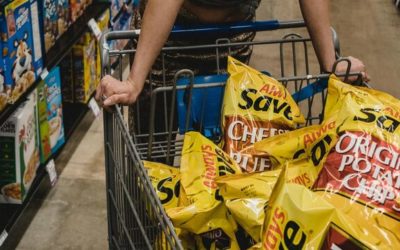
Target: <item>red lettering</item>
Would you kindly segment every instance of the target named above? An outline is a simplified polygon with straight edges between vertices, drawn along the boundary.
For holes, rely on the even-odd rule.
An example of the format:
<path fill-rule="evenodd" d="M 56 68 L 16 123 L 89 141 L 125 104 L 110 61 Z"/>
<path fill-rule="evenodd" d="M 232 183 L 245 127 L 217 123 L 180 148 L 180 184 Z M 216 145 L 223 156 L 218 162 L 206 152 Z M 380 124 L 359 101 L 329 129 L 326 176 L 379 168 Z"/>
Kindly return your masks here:
<path fill-rule="evenodd" d="M 262 93 L 263 92 L 268 94 L 272 96 L 281 98 L 281 97 L 285 96 L 285 93 L 276 86 L 272 85 L 265 84 L 264 86 L 258 91 Z"/>
<path fill-rule="evenodd" d="M 312 142 L 315 140 L 312 139 L 310 134 L 306 134 L 304 137 L 304 143 L 306 147 L 308 144 L 314 143 Z"/>
<path fill-rule="evenodd" d="M 285 220 L 285 215 L 283 211 L 281 212 L 279 212 L 279 208 L 276 208 L 274 212 L 274 218 L 279 219 L 277 220 L 281 219 L 281 223 L 282 225 Z"/>
<path fill-rule="evenodd" d="M 208 151 L 206 150 L 210 151 L 212 150 L 212 149 L 211 145 L 202 145 L 201 147 L 202 151 Z"/>
<path fill-rule="evenodd" d="M 215 181 L 209 180 L 205 180 L 203 183 L 204 185 L 212 189 L 216 189 L 217 187 L 217 185 Z"/>

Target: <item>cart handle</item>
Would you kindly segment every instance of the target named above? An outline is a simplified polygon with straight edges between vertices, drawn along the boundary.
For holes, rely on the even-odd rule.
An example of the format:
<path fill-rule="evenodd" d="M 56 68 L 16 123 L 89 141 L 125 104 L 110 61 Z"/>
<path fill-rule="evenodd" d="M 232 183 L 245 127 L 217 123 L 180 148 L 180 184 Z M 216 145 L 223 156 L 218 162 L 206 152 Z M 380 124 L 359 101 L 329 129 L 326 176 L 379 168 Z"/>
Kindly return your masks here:
<path fill-rule="evenodd" d="M 285 21 L 271 20 L 266 20 L 264 21 L 252 21 L 236 22 L 227 24 L 223 24 L 189 25 L 175 25 L 171 31 L 170 35 L 173 37 L 177 36 L 210 35 L 214 34 L 235 33 L 247 32 L 266 31 L 279 29 L 294 28 L 305 27 L 305 22 L 302 20 Z M 140 28 L 135 30 L 121 31 L 111 31 L 104 34 L 103 42 L 106 42 L 111 40 L 124 39 L 131 39 L 137 37 L 140 33 Z"/>
<path fill-rule="evenodd" d="M 271 20 L 266 20 L 264 21 L 247 21 L 237 22 L 225 24 L 210 24 L 202 25 L 204 24 L 194 25 L 175 25 L 171 32 L 171 37 L 194 35 L 213 35 L 231 33 L 253 32 L 262 31 L 266 31 L 280 29 L 305 27 L 305 22 L 302 20 L 285 21 Z"/>

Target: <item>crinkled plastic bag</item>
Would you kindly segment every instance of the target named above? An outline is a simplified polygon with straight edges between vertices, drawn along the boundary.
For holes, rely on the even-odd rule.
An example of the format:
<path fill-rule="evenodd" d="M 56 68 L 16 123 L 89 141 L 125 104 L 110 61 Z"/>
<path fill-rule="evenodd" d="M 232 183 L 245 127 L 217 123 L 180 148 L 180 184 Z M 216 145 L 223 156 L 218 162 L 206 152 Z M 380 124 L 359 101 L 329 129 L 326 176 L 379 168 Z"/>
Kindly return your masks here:
<path fill-rule="evenodd" d="M 360 87 L 353 87 L 340 81 L 336 77 L 332 76 L 329 81 L 327 103 L 324 122 L 320 125 L 291 132 L 276 138 L 267 139 L 264 143 L 256 144 L 255 149 L 265 151 L 279 163 L 292 158 L 303 159 L 316 169 L 317 177 L 312 188 L 317 194 L 323 197 L 338 209 L 357 221 L 360 226 L 368 227 L 371 233 L 377 237 L 388 240 L 396 249 L 400 247 L 400 222 L 400 206 L 399 202 L 400 184 L 400 131 L 399 127 L 400 101 L 389 95 L 378 91 Z M 274 141 L 275 144 L 269 144 L 267 140 Z M 279 150 L 286 148 L 286 152 Z"/>
<path fill-rule="evenodd" d="M 371 234 L 370 228 L 361 226 L 354 220 L 321 197 L 314 193 L 304 186 L 292 183 L 288 183 L 284 180 L 285 170 L 279 179 L 268 204 L 263 231 L 262 240 L 262 245 L 263 249 L 367 249 L 371 248 L 388 249 L 390 246 L 387 241 L 378 238 L 375 234 Z"/>
<path fill-rule="evenodd" d="M 227 207 L 236 221 L 255 242 L 261 242 L 261 231 L 264 220 L 264 208 L 268 201 L 279 175 L 281 170 L 272 170 L 274 171 L 269 171 L 253 173 L 247 173 L 229 176 L 224 176 L 217 179 L 218 186 L 220 187 L 220 193 L 224 200 Z M 288 166 L 286 177 L 286 182 L 297 183 L 309 187 L 314 183 L 315 177 L 313 179 L 314 171 L 307 161 L 293 161 L 286 163 Z"/>
<path fill-rule="evenodd" d="M 257 157 L 253 157 L 255 150 L 251 148 L 253 144 L 261 139 L 284 133 L 295 128 L 299 124 L 303 124 L 305 120 L 298 107 L 285 87 L 276 80 L 230 57 L 228 59 L 228 71 L 230 75 L 226 85 L 222 110 L 222 127 L 224 132 L 223 143 L 223 148 L 230 156 L 236 160 L 244 171 L 249 172 L 269 170 L 270 166 L 269 160 L 267 156 Z"/>
<path fill-rule="evenodd" d="M 167 209 L 178 206 L 179 193 L 180 189 L 180 177 L 179 168 L 175 168 L 161 163 L 148 161 L 143 161 L 144 166 L 147 170 L 149 178 L 164 208 Z"/>
<path fill-rule="evenodd" d="M 199 249 L 240 249 L 235 237 L 237 229 L 237 225 L 222 201 L 216 181 L 216 178 L 220 176 L 242 173 L 236 162 L 231 159 L 228 155 L 211 141 L 197 132 L 187 132 L 185 135 L 181 161 L 181 180 L 182 190 L 186 198 L 181 202 L 179 207 L 170 209 L 167 212 L 175 226 L 197 235 L 202 239 L 196 241 Z"/>

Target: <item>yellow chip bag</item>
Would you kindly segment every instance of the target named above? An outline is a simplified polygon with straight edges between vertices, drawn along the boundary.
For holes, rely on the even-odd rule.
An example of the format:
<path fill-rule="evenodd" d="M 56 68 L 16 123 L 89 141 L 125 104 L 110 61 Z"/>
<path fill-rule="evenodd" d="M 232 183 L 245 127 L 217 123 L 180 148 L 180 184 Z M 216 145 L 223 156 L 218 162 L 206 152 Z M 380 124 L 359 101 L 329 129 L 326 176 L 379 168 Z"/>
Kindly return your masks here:
<path fill-rule="evenodd" d="M 288 132 L 284 134 L 265 139 L 254 144 L 255 149 L 259 155 L 268 155 L 271 161 L 273 168 L 277 168 L 278 166 L 282 166 L 285 162 L 300 159 L 306 159 L 311 156 L 305 152 L 309 150 L 315 151 L 314 157 L 317 157 L 313 160 L 319 160 L 318 157 L 320 152 L 321 146 L 326 144 L 329 145 L 333 142 L 332 137 L 336 134 L 335 130 L 338 124 L 337 118 L 335 115 L 325 119 L 321 125 L 313 125 Z"/>
<path fill-rule="evenodd" d="M 390 246 L 385 239 L 380 239 L 370 232 L 369 227 L 363 227 L 357 224 L 357 221 L 339 211 L 331 204 L 302 185 L 288 183 L 284 180 L 285 170 L 279 179 L 268 204 L 263 231 L 262 240 L 263 249 L 368 249 L 373 248 L 386 249 Z"/>
<path fill-rule="evenodd" d="M 224 200 L 227 207 L 236 221 L 255 242 L 261 242 L 261 230 L 264 220 L 264 207 L 268 200 L 275 185 L 281 170 L 272 170 L 274 171 L 269 171 L 253 173 L 247 173 L 217 178 L 217 182 L 220 189 L 220 193 Z M 300 160 L 286 163 L 288 166 L 286 177 L 286 182 L 297 183 L 309 187 L 313 184 L 315 179 L 313 167 L 306 161 Z"/>
<path fill-rule="evenodd" d="M 264 150 L 272 155 L 271 150 L 275 152 L 274 157 L 280 162 L 294 157 L 296 152 L 302 151 L 300 158 L 310 163 L 316 170 L 318 176 L 311 189 L 338 209 L 357 221 L 360 226 L 368 228 L 376 237 L 386 239 L 395 249 L 400 248 L 400 206 L 399 202 L 400 186 L 400 131 L 399 127 L 400 101 L 386 94 L 365 88 L 351 86 L 341 82 L 334 76 L 329 79 L 327 103 L 325 116 L 327 117 L 322 125 L 289 133 L 271 140 L 279 141 L 272 150 L 267 142 L 260 148 L 261 143 L 254 146 L 258 150 Z M 288 153 L 280 152 L 279 148 L 288 148 Z M 329 126 L 332 119 L 336 122 Z"/>
<path fill-rule="evenodd" d="M 270 166 L 268 157 L 253 157 L 254 149 L 250 148 L 256 141 L 276 135 L 284 133 L 297 127 L 297 125 L 306 122 L 298 107 L 285 87 L 276 80 L 230 57 L 228 59 L 228 71 L 230 75 L 225 88 L 222 111 L 222 127 L 224 132 L 223 149 L 233 158 L 237 161 L 242 169 L 247 172 L 261 171 L 270 169 Z"/>
<path fill-rule="evenodd" d="M 216 181 L 216 178 L 220 176 L 242 173 L 236 162 L 230 159 L 230 157 L 211 141 L 197 132 L 187 132 L 185 135 L 181 161 L 181 180 L 182 190 L 186 197 L 184 201 L 180 202 L 180 207 L 169 209 L 167 212 L 175 226 L 181 228 L 197 235 L 202 239 L 198 241 L 200 249 L 240 249 L 235 237 L 237 229 L 237 225 L 230 214 L 222 201 Z"/>
<path fill-rule="evenodd" d="M 178 168 L 171 167 L 161 163 L 148 161 L 143 161 L 144 166 L 147 170 L 150 180 L 162 204 L 165 209 L 175 207 L 178 205 L 178 201 L 180 188 L 180 174 Z"/>
<path fill-rule="evenodd" d="M 161 163 L 148 161 L 143 160 L 143 164 L 146 169 L 151 182 L 163 206 L 166 210 L 168 209 L 177 207 L 180 189 L 180 176 L 179 169 L 174 167 L 169 166 Z M 175 228 L 175 231 L 185 249 L 195 249 L 192 243 L 194 239 L 191 234 L 179 228 Z M 158 236 L 161 237 L 161 242 L 168 242 L 163 233 Z"/>

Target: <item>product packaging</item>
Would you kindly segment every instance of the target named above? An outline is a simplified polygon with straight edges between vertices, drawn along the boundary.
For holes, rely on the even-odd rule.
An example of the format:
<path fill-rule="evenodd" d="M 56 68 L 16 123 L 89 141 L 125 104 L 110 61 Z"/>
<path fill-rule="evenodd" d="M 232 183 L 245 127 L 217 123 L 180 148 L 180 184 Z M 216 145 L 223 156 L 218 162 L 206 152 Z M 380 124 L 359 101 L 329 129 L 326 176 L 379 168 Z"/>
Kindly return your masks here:
<path fill-rule="evenodd" d="M 37 37 L 33 35 L 32 28 L 36 33 L 39 29 L 37 14 L 37 6 L 34 1 L 31 7 L 29 0 L 16 0 L 8 3 L 0 8 L 0 28 L 3 57 L 4 88 L 8 96 L 8 102 L 13 103 L 18 99 L 20 95 L 26 91 L 28 87 L 32 85 L 42 70 L 43 65 L 41 51 L 41 43 L 37 41 Z M 33 23 L 30 14 L 32 11 L 34 15 Z"/>
<path fill-rule="evenodd" d="M 19 107 L 0 128 L 0 199 L 0 203 L 7 203 L 20 204 L 23 202 L 36 175 L 36 171 L 39 164 L 39 144 L 37 130 L 36 97 L 37 99 L 36 90 L 28 98 L 28 100 Z"/>
<path fill-rule="evenodd" d="M 55 66 L 49 73 L 45 79 L 41 81 L 38 87 L 38 96 L 39 94 L 38 103 L 40 131 L 41 149 L 41 162 L 46 161 L 50 155 L 56 153 L 61 146 L 65 143 L 63 120 L 62 103 L 60 73 L 59 68 Z"/>
<path fill-rule="evenodd" d="M 399 121 L 400 117 L 399 100 L 385 93 L 379 91 L 361 87 L 353 87 L 332 76 L 329 81 L 327 98 L 324 115 L 325 119 L 322 124 L 292 132 L 256 144 L 255 149 L 266 152 L 275 158 L 277 162 L 288 160 L 292 158 L 307 161 L 315 172 L 312 176 L 317 176 L 311 189 L 338 209 L 356 220 L 361 226 L 368 227 L 375 230 L 373 235 L 387 239 L 394 247 L 399 243 L 398 239 L 400 211 L 399 195 L 400 191 L 399 179 L 400 157 L 400 134 Z"/>
<path fill-rule="evenodd" d="M 217 176 L 230 175 L 242 172 L 237 164 L 221 149 L 212 142 L 197 132 L 187 132 L 185 135 L 181 161 L 181 186 L 179 207 L 169 209 L 167 212 L 175 226 L 196 235 L 197 240 L 196 242 L 199 249 L 227 249 L 240 249 L 235 234 L 238 229 L 237 225 L 225 206 L 220 195 L 216 180 Z"/>
<path fill-rule="evenodd" d="M 57 0 L 41 0 L 42 6 L 41 4 L 43 17 L 42 16 L 44 39 L 43 37 L 45 50 L 47 52 L 55 43 L 57 38 L 59 37 L 58 24 L 59 17 L 58 16 L 58 10 L 57 12 L 58 5 Z"/>
<path fill-rule="evenodd" d="M 58 18 L 57 22 L 58 36 L 61 36 L 68 28 L 71 24 L 72 23 L 71 16 L 71 11 L 68 0 L 57 0 L 57 12 Z"/>
<path fill-rule="evenodd" d="M 242 169 L 247 172 L 270 170 L 271 166 L 268 156 L 258 157 L 253 157 L 256 153 L 253 147 L 254 143 L 268 137 L 284 133 L 297 127 L 297 125 L 306 122 L 298 107 L 285 87 L 276 80 L 230 57 L 228 59 L 228 72 L 230 75 L 226 84 L 222 110 L 222 127 L 224 132 L 223 141 L 223 149 L 233 158 L 237 161 Z"/>
<path fill-rule="evenodd" d="M 94 92 L 99 82 L 98 80 L 97 63 L 96 59 L 97 53 L 97 41 L 91 33 L 85 33 L 82 38 L 78 44 L 74 45 L 73 50 L 74 70 L 74 82 L 75 98 L 75 102 L 87 103 Z"/>

